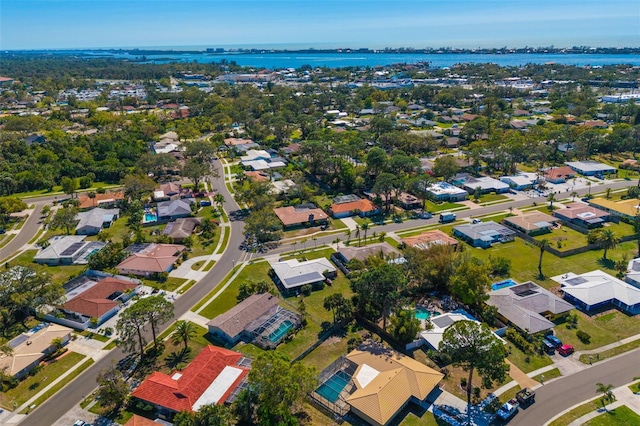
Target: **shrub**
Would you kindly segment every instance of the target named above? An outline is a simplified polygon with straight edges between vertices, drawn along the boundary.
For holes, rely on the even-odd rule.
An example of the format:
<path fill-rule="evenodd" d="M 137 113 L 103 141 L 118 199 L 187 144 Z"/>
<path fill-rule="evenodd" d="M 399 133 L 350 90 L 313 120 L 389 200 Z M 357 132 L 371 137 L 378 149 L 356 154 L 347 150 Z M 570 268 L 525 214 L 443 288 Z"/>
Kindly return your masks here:
<path fill-rule="evenodd" d="M 513 328 L 509 328 L 506 332 L 506 336 L 508 340 L 512 342 L 516 347 L 526 354 L 530 354 L 533 353 L 533 345 L 524 337 Z"/>
<path fill-rule="evenodd" d="M 578 330 L 576 333 L 576 335 L 581 342 L 585 344 L 589 344 L 591 336 L 587 333 L 582 331 L 583 330 Z"/>
<path fill-rule="evenodd" d="M 461 387 L 466 389 L 467 385 L 467 379 L 464 377 L 463 376 L 460 380 L 460 385 Z"/>
<path fill-rule="evenodd" d="M 306 284 L 301 287 L 301 291 L 304 296 L 310 296 L 312 292 L 312 285 L 310 284 Z"/>

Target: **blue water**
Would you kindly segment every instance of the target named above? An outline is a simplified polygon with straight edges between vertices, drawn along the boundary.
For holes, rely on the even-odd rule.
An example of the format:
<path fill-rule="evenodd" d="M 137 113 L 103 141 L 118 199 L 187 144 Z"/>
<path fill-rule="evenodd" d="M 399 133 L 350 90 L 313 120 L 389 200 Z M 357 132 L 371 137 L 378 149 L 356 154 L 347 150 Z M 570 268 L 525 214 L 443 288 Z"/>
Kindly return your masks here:
<path fill-rule="evenodd" d="M 431 312 L 427 310 L 419 308 L 418 308 L 415 310 L 414 317 L 420 320 L 426 320 L 430 318 L 431 316 Z"/>
<path fill-rule="evenodd" d="M 144 221 L 145 223 L 158 221 L 157 220 L 157 215 L 154 213 L 145 213 L 144 216 Z"/>
<path fill-rule="evenodd" d="M 492 284 L 491 288 L 495 291 L 500 289 L 505 288 L 511 287 L 517 285 L 517 284 L 513 279 L 509 278 L 509 279 Z"/>
<path fill-rule="evenodd" d="M 342 371 L 338 371 L 319 387 L 316 391 L 317 393 L 332 403 L 338 400 L 340 394 L 345 387 L 349 383 L 350 379 L 349 375 Z"/>
<path fill-rule="evenodd" d="M 267 338 L 272 342 L 274 343 L 278 343 L 287 333 L 292 327 L 293 329 L 293 324 L 289 321 L 284 321 L 276 330 L 269 334 Z"/>
<path fill-rule="evenodd" d="M 334 68 L 352 66 L 381 66 L 399 63 L 406 63 L 429 62 L 433 68 L 449 67 L 459 63 L 493 63 L 503 66 L 519 66 L 531 63 L 544 64 L 549 62 L 568 65 L 599 65 L 622 64 L 640 65 L 640 55 L 634 54 L 454 54 L 450 53 L 434 54 L 370 53 L 266 53 L 262 54 L 236 53 L 213 54 L 209 53 L 181 53 L 177 51 L 172 54 L 144 55 L 148 62 L 160 63 L 175 62 L 190 62 L 194 61 L 202 63 L 219 62 L 223 60 L 233 61 L 242 66 L 274 69 L 279 68 L 297 68 L 303 65 L 310 65 L 314 67 L 327 67 Z M 59 51 L 60 54 L 84 54 L 88 56 L 103 57 L 113 57 L 131 59 L 141 59 L 141 55 L 132 55 L 128 53 L 115 53 L 97 50 L 88 50 L 84 51 Z"/>

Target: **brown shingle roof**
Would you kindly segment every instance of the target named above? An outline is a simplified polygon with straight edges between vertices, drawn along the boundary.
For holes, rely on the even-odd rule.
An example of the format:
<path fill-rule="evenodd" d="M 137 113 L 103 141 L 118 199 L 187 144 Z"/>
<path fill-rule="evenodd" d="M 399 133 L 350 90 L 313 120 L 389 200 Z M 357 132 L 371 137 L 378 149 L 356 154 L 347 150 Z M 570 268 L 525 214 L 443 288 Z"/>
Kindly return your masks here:
<path fill-rule="evenodd" d="M 415 236 L 402 238 L 402 242 L 409 246 L 415 247 L 421 249 L 427 248 L 434 244 L 445 244 L 454 246 L 458 244 L 458 240 L 448 235 L 440 230 L 431 230 Z"/>
<path fill-rule="evenodd" d="M 271 309 L 278 304 L 279 299 L 275 296 L 269 293 L 261 293 L 259 294 L 253 294 L 226 312 L 217 316 L 206 324 L 210 327 L 215 327 L 233 339 L 242 332 L 246 326 L 268 312 Z"/>
<path fill-rule="evenodd" d="M 321 221 L 329 218 L 325 212 L 318 208 L 298 207 L 288 206 L 274 209 L 274 212 L 285 226 L 301 224 L 308 222 L 311 215 L 313 215 L 313 221 Z"/>
<path fill-rule="evenodd" d="M 342 203 L 335 203 L 331 205 L 330 209 L 333 214 L 337 214 L 346 212 L 350 212 L 354 211 L 359 213 L 360 212 L 367 213 L 376 210 L 376 209 L 370 201 L 366 199 L 361 199 L 352 202 Z"/>
<path fill-rule="evenodd" d="M 65 310 L 78 313 L 91 318 L 99 318 L 113 308 L 118 305 L 118 302 L 106 298 L 118 292 L 123 294 L 128 290 L 133 290 L 139 285 L 133 282 L 112 277 L 108 277 L 100 280 L 95 285 L 73 298 L 64 303 L 62 306 Z"/>
<path fill-rule="evenodd" d="M 116 268 L 120 270 L 142 271 L 151 273 L 164 272 L 177 260 L 181 252 L 186 248 L 182 245 L 166 244 L 152 244 L 149 248 L 141 252 L 133 254 L 120 263 Z"/>
<path fill-rule="evenodd" d="M 89 198 L 88 195 L 80 195 L 78 198 L 79 204 L 78 209 L 86 209 L 96 207 L 103 203 L 114 202 L 118 201 L 123 200 L 124 196 L 124 192 L 116 192 L 110 193 L 109 192 L 102 194 L 96 193 L 94 199 Z"/>

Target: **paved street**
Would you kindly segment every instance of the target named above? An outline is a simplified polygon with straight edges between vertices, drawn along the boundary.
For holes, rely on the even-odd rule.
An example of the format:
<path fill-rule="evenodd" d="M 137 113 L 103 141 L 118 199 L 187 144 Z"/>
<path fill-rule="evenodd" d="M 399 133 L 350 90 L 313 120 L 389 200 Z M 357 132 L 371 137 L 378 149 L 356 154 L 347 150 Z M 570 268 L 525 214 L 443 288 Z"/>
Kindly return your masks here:
<path fill-rule="evenodd" d="M 536 402 L 526 409 L 522 409 L 509 424 L 522 426 L 542 425 L 559 413 L 572 406 L 597 395 L 596 390 L 596 383 L 612 384 L 617 387 L 630 382 L 640 371 L 640 348 L 607 361 L 603 361 L 570 376 L 546 384 L 536 390 Z"/>
<path fill-rule="evenodd" d="M 576 403 L 593 395 L 596 381 L 617 384 L 625 383 L 638 373 L 638 351 L 617 359 L 615 362 L 604 362 L 567 378 L 555 381 L 539 389 L 536 404 L 517 416 L 514 424 L 531 425 L 541 424 L 547 419 Z M 248 255 L 238 248 L 243 240 L 243 222 L 232 213 L 240 209 L 224 184 L 224 176 L 211 181 L 213 185 L 226 199 L 225 208 L 231 220 L 231 232 L 228 248 L 204 278 L 174 302 L 175 317 L 180 317 L 221 282 L 231 269 L 236 261 L 240 262 Z M 71 409 L 95 388 L 95 378 L 100 370 L 125 356 L 120 349 L 116 349 L 90 367 L 67 387 L 29 414 L 22 423 L 35 426 L 49 426 Z M 533 202 L 540 204 L 547 202 L 543 196 L 539 198 L 510 202 L 457 212 L 459 218 L 485 215 L 502 211 L 510 207 L 517 208 L 529 205 Z M 437 223 L 437 217 L 427 220 L 419 220 L 374 227 L 376 232 L 396 232 L 402 230 Z M 620 181 L 593 188 L 593 192 L 602 191 L 608 188 L 617 189 L 635 185 L 636 181 Z M 294 246 L 290 243 L 284 243 L 268 253 L 275 254 L 293 250 Z M 317 238 L 316 244 L 328 244 L 336 238 L 336 234 Z M 569 193 L 557 194 L 557 199 L 570 197 Z M 587 194 L 588 189 L 577 191 L 582 195 Z M 25 234 L 26 242 L 33 236 L 26 238 L 29 232 Z M 171 324 L 167 323 L 161 329 L 166 328 Z M 150 341 L 150 332 L 146 338 Z M 594 370 L 594 375 L 588 373 Z M 606 376 L 615 373 L 613 377 Z"/>

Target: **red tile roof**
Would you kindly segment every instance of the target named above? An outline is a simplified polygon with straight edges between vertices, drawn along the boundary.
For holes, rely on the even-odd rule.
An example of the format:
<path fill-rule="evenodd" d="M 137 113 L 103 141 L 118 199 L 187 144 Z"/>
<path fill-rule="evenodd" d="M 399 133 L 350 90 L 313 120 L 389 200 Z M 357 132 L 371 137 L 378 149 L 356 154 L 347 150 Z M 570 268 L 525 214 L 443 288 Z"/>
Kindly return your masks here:
<path fill-rule="evenodd" d="M 95 285 L 73 298 L 69 300 L 62 305 L 65 310 L 78 313 L 93 318 L 99 318 L 113 308 L 119 304 L 117 302 L 106 298 L 116 292 L 124 293 L 128 290 L 134 290 L 139 284 L 130 281 L 107 277 L 99 281 Z"/>
<path fill-rule="evenodd" d="M 287 206 L 273 209 L 274 212 L 285 226 L 288 226 L 302 224 L 308 222 L 311 215 L 313 215 L 313 221 L 320 221 L 327 220 L 328 218 L 327 214 L 319 208 L 297 208 L 293 206 Z"/>
<path fill-rule="evenodd" d="M 193 411 L 192 407 L 223 370 L 227 365 L 243 370 L 242 374 L 236 379 L 219 401 L 224 402 L 235 388 L 239 385 L 249 372 L 248 368 L 236 366 L 243 354 L 213 346 L 206 346 L 185 369 L 180 372 L 180 376 L 176 379 L 173 378 L 175 373 L 171 375 L 157 372 L 152 373 L 136 390 L 132 392 L 132 396 L 148 402 L 177 412 L 182 411 Z"/>
<path fill-rule="evenodd" d="M 150 273 L 158 273 L 165 272 L 176 262 L 180 255 L 185 249 L 183 245 L 167 244 L 153 244 L 150 248 L 141 252 L 133 254 L 120 263 L 116 268 L 122 271 L 142 271 Z"/>
<path fill-rule="evenodd" d="M 150 419 L 134 414 L 124 426 L 157 426 L 160 425 L 156 422 Z"/>
<path fill-rule="evenodd" d="M 366 199 L 360 199 L 360 200 L 344 203 L 336 203 L 331 205 L 330 209 L 333 215 L 338 214 L 346 212 L 351 212 L 353 211 L 367 213 L 376 210 L 376 207 L 373 206 L 372 202 Z"/>
<path fill-rule="evenodd" d="M 89 198 L 88 195 L 81 195 L 78 197 L 79 203 L 78 209 L 86 209 L 90 208 L 97 207 L 101 204 L 105 203 L 118 201 L 123 200 L 124 196 L 124 192 L 114 192 L 112 193 L 108 192 L 103 194 L 95 193 L 95 198 L 93 199 Z"/>

